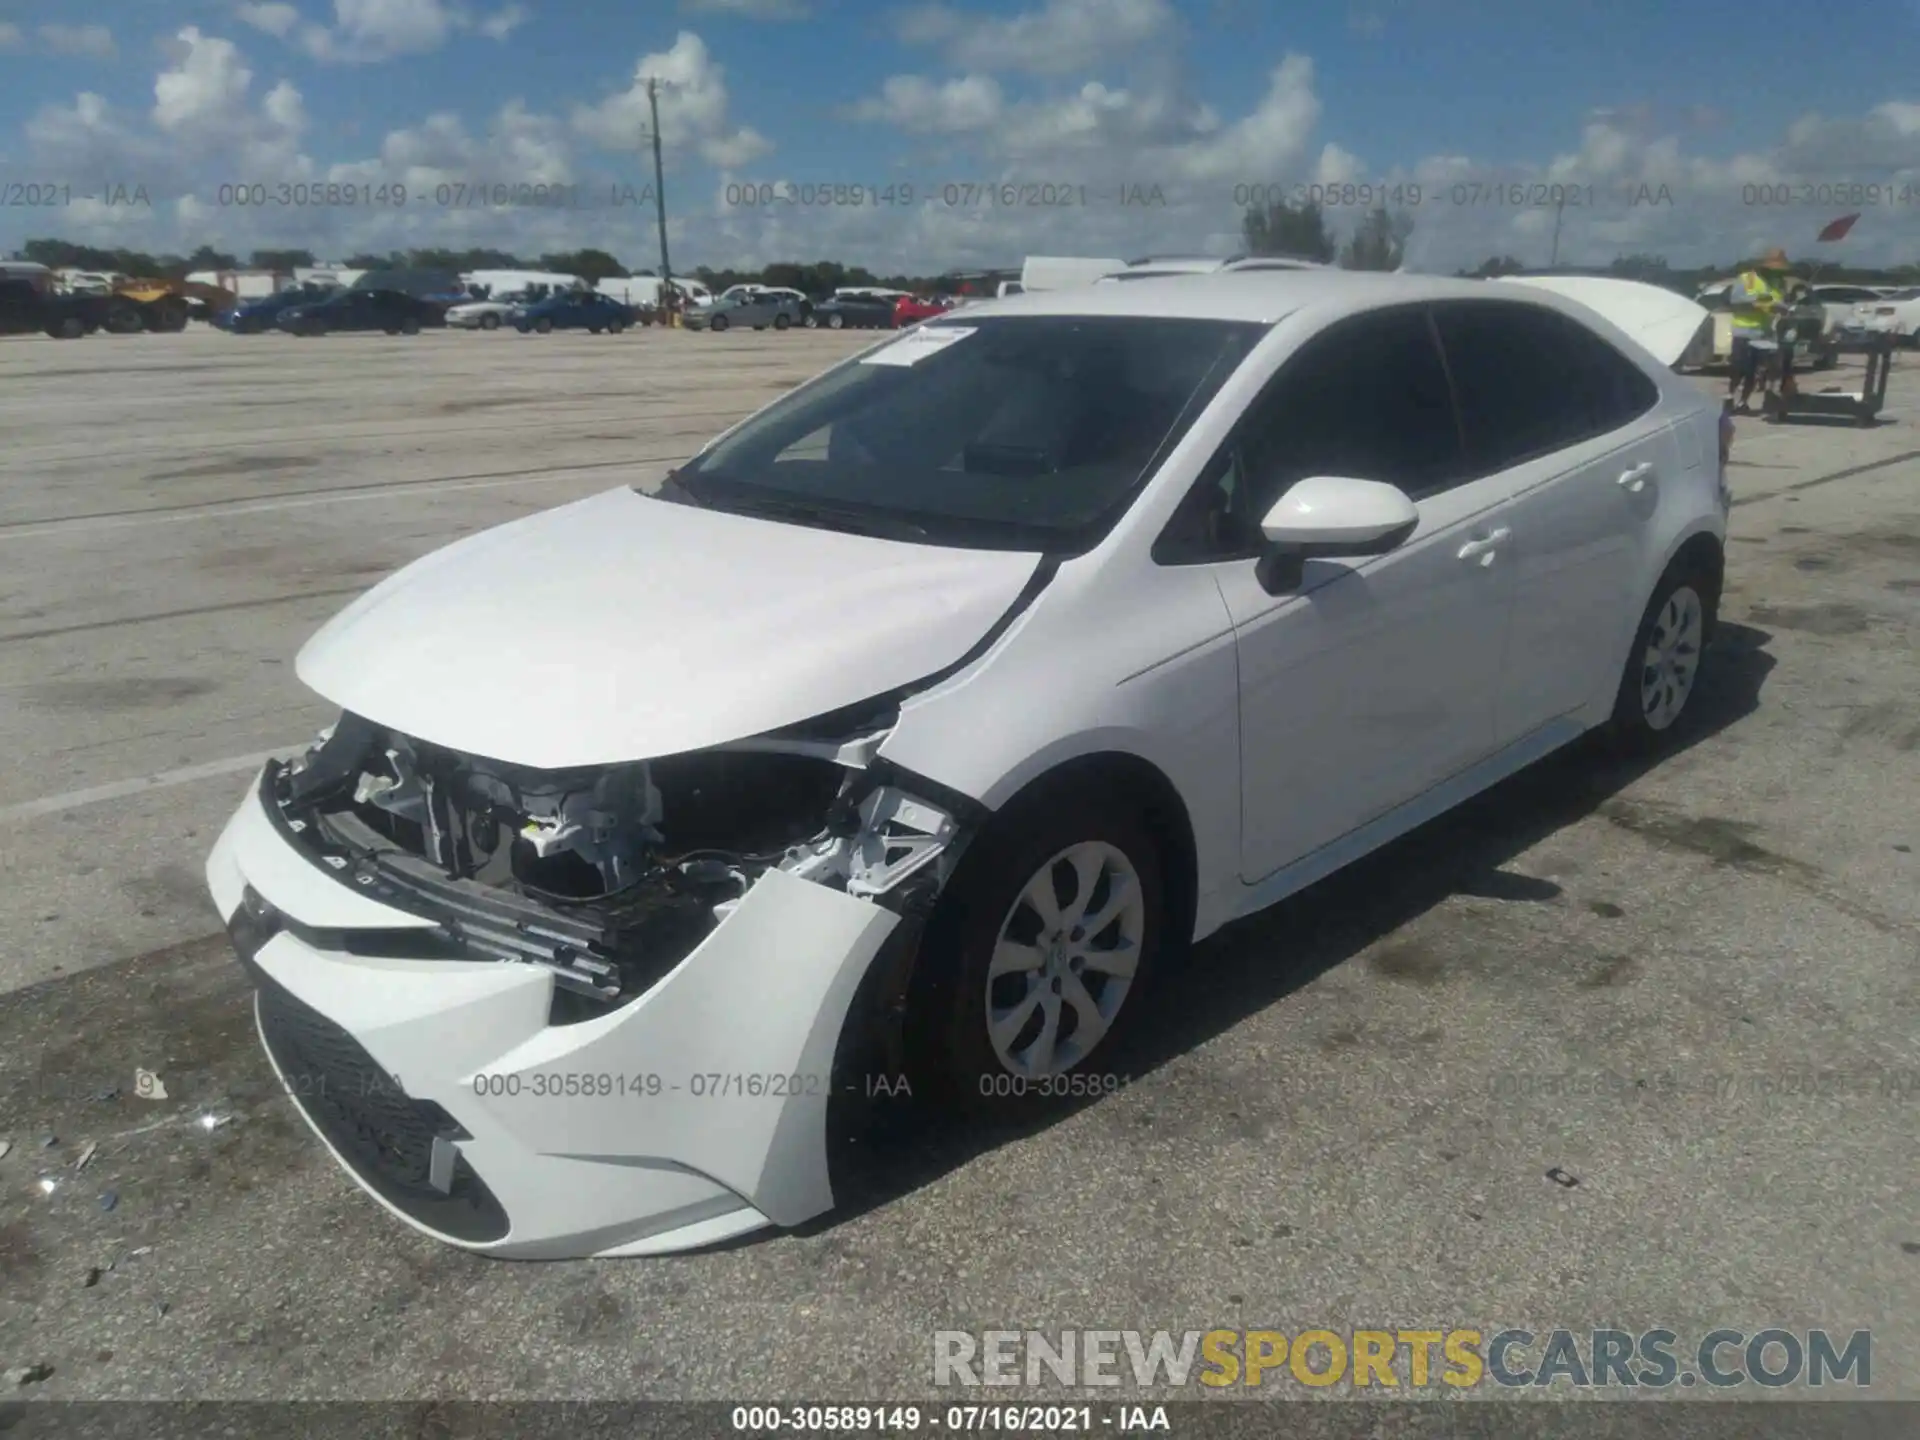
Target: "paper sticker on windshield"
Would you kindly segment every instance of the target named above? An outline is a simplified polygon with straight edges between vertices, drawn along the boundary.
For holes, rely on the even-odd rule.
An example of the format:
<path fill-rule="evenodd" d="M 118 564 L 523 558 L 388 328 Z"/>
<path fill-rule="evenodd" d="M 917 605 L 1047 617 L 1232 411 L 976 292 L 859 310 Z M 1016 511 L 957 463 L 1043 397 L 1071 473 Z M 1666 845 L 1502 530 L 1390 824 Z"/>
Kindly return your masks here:
<path fill-rule="evenodd" d="M 863 358 L 862 363 L 877 365 L 910 366 L 976 332 L 977 327 L 940 326 L 919 329 Z"/>

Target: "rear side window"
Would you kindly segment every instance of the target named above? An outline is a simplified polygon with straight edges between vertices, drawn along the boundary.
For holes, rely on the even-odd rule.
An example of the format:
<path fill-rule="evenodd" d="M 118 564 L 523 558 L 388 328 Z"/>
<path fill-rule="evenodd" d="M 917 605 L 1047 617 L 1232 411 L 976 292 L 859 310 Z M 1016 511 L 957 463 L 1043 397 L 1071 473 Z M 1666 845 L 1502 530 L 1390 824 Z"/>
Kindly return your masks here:
<path fill-rule="evenodd" d="M 1650 411 L 1659 400 L 1659 387 L 1628 358 L 1580 323 L 1546 308 L 1521 303 L 1471 302 L 1435 306 L 1434 314 L 1459 408 L 1470 463 L 1475 473 L 1488 474 L 1617 430 Z"/>

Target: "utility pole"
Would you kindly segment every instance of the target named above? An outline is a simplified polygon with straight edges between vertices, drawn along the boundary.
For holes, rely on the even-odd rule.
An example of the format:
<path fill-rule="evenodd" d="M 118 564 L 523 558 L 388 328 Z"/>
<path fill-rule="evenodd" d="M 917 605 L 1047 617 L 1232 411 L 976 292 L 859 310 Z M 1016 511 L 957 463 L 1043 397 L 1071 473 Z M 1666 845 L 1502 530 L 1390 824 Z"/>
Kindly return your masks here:
<path fill-rule="evenodd" d="M 656 207 L 660 254 L 661 298 L 663 306 L 670 304 L 673 293 L 672 289 L 664 197 L 662 146 L 658 114 L 658 100 L 659 82 L 654 76 L 646 79 L 647 96 L 650 110 L 655 181 Z"/>
<path fill-rule="evenodd" d="M 1561 227 L 1561 220 L 1565 202 L 1563 197 L 1556 205 L 1556 213 L 1555 226 L 1553 234 L 1550 268 L 1557 266 L 1557 258 Z"/>

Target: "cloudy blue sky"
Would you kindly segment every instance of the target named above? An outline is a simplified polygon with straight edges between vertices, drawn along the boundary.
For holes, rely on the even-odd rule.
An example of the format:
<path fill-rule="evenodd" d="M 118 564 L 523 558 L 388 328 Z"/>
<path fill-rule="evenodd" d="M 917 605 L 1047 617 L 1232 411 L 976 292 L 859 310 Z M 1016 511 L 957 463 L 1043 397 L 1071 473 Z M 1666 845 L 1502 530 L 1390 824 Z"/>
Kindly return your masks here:
<path fill-rule="evenodd" d="M 822 0 L 251 0 L 0 0 L 0 251 L 41 235 L 158 250 L 296 245 L 336 258 L 358 249 L 469 243 L 530 251 L 600 245 L 635 267 L 656 263 L 642 76 L 659 78 L 674 267 L 833 257 L 890 271 L 1017 262 L 1026 253 L 1112 255 L 1231 247 L 1246 186 L 1344 185 L 1415 205 L 1415 260 L 1446 269 L 1500 252 L 1544 264 L 1556 221 L 1541 185 L 1568 187 L 1558 258 L 1580 263 L 1648 249 L 1691 263 L 1776 243 L 1805 252 L 1822 223 L 1852 209 L 1868 213 L 1833 258 L 1875 263 L 1920 259 L 1920 76 L 1911 8 L 1894 6 L 1870 25 L 1823 24 L 1803 5 L 1574 0 L 1395 0 L 1305 7 L 1244 0 L 1017 0 L 961 5 Z M 477 204 L 482 187 L 561 186 L 559 207 Z M 314 203 L 311 183 L 347 185 L 376 204 Z"/>

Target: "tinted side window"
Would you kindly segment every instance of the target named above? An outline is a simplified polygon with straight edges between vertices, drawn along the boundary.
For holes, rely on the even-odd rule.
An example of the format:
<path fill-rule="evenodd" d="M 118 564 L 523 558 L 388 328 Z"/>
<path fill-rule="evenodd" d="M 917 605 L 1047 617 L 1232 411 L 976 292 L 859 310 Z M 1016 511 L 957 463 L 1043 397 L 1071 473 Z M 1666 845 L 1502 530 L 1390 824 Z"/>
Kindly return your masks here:
<path fill-rule="evenodd" d="M 1384 481 L 1417 498 L 1445 488 L 1462 475 L 1460 437 L 1444 371 L 1424 310 L 1409 308 L 1372 314 L 1339 324 L 1305 344 L 1283 367 L 1272 388 L 1258 402 L 1240 446 L 1250 517 L 1256 524 L 1288 488 L 1303 478 L 1322 475 Z"/>
<path fill-rule="evenodd" d="M 1435 316 L 1458 401 L 1470 460 L 1476 474 L 1490 473 L 1618 429 L 1647 412 L 1659 401 L 1658 387 L 1631 361 L 1581 324 L 1544 307 L 1503 302 L 1467 302 L 1436 307 Z"/>
<path fill-rule="evenodd" d="M 1285 491 L 1300 480 L 1318 475 L 1385 481 L 1417 499 L 1443 491 L 1468 476 L 1444 367 L 1423 309 L 1409 308 L 1377 313 L 1340 323 L 1308 342 L 1290 359 L 1243 415 L 1232 436 L 1211 461 L 1154 546 L 1154 559 L 1163 564 L 1203 563 L 1257 554 L 1261 548 L 1260 521 Z"/>

